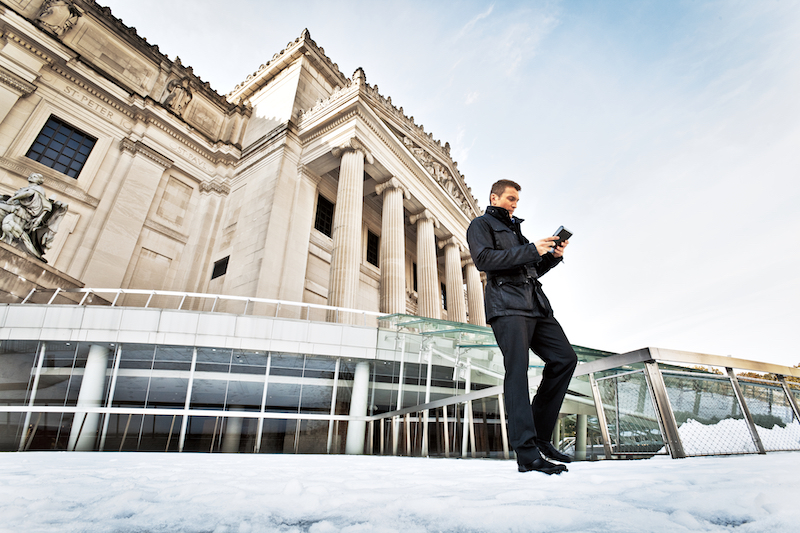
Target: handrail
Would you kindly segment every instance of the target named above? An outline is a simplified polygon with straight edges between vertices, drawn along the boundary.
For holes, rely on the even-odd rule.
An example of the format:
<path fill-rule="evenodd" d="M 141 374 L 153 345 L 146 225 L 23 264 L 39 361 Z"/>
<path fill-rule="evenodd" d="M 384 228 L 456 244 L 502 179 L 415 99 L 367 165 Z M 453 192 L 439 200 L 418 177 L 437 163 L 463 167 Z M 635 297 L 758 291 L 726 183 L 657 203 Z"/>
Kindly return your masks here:
<path fill-rule="evenodd" d="M 181 297 L 181 302 L 177 308 L 179 311 L 187 297 L 214 301 L 211 313 L 215 310 L 217 301 L 237 301 L 245 303 L 245 312 L 251 302 L 269 304 L 280 306 L 298 307 L 307 309 L 307 318 L 309 309 L 316 309 L 329 311 L 350 313 L 362 315 L 366 324 L 366 316 L 379 317 L 386 316 L 386 313 L 303 302 L 298 302 L 266 298 L 176 291 L 108 288 L 39 289 L 33 288 L 21 304 L 29 304 L 32 296 L 36 292 L 44 293 L 54 291 L 53 295 L 45 305 L 54 305 L 55 295 L 67 293 L 85 294 L 78 305 L 85 305 L 87 298 L 90 294 L 110 294 L 115 295 L 109 307 L 116 307 L 120 296 L 127 295 L 147 295 L 148 299 L 144 307 L 148 308 L 153 296 L 168 296 Z"/>

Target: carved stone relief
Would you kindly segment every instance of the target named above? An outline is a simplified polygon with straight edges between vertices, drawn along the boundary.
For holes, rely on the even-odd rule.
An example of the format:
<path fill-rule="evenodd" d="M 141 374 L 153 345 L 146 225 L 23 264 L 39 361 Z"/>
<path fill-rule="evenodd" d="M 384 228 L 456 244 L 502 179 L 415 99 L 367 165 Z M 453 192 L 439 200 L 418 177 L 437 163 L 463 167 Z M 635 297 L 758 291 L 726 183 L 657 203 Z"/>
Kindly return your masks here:
<path fill-rule="evenodd" d="M 39 24 L 57 35 L 62 36 L 74 26 L 81 15 L 80 11 L 74 6 L 73 2 L 66 0 L 47 0 L 42 4 L 40 12 L 36 19 Z"/>

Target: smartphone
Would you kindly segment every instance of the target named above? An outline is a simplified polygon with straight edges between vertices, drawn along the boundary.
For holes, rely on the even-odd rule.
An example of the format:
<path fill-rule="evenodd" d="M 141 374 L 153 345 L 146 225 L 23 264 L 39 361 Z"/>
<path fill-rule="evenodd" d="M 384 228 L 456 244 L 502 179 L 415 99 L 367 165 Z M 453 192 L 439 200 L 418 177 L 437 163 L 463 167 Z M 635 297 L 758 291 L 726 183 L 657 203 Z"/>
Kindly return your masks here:
<path fill-rule="evenodd" d="M 560 226 L 553 235 L 559 238 L 553 242 L 556 248 L 564 241 L 568 240 L 573 234 L 563 226 Z"/>

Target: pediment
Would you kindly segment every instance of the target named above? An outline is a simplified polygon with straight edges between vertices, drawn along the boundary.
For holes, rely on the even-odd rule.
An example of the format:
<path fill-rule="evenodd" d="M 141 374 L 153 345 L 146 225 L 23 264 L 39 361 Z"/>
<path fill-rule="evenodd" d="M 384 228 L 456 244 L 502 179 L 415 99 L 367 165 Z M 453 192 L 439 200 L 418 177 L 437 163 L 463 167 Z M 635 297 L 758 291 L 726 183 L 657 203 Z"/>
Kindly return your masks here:
<path fill-rule="evenodd" d="M 450 156 L 450 145 L 433 139 L 432 134 L 425 132 L 423 127 L 415 123 L 413 118 L 405 115 L 402 107 L 398 108 L 393 105 L 390 98 L 380 95 L 378 87 L 367 84 L 363 70 L 359 68 L 344 86 L 337 87 L 329 97 L 317 101 L 314 106 L 297 114 L 296 121 L 300 129 L 329 127 L 348 107 L 358 102 L 369 108 L 395 139 L 401 150 L 414 158 L 424 169 L 433 182 L 437 183 L 446 194 L 451 197 L 465 215 L 470 219 L 480 215 L 481 211 L 477 200 L 472 196 L 471 189 L 466 185 L 464 177 L 458 170 L 457 165 Z"/>

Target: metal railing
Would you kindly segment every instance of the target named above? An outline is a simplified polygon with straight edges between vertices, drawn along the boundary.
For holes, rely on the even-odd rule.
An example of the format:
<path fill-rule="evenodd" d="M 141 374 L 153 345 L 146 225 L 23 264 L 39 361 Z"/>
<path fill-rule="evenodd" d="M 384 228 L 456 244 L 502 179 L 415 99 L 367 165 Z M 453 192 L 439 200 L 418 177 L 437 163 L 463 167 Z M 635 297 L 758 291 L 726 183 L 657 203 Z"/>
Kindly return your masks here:
<path fill-rule="evenodd" d="M 53 305 L 59 295 L 82 294 L 76 305 L 107 305 L 113 307 L 124 307 L 119 298 L 129 295 L 148 296 L 147 301 L 142 305 L 132 306 L 137 307 L 149 308 L 153 298 L 159 296 L 163 297 L 180 298 L 179 302 L 175 310 L 182 310 L 187 300 L 195 299 L 204 302 L 211 301 L 211 309 L 207 312 L 230 312 L 228 311 L 216 311 L 219 303 L 224 302 L 244 303 L 244 309 L 239 314 L 246 315 L 255 312 L 256 304 L 264 304 L 275 307 L 274 312 L 268 314 L 278 317 L 282 308 L 298 308 L 305 311 L 305 320 L 311 321 L 311 310 L 326 311 L 326 322 L 338 322 L 341 314 L 361 315 L 363 325 L 367 325 L 367 317 L 379 318 L 386 315 L 385 313 L 302 302 L 263 298 L 174 291 L 100 288 L 52 289 L 41 289 L 33 288 L 23 300 L 21 304 L 31 303 L 36 294 L 47 295 L 52 293 L 44 304 Z M 95 300 L 91 296 L 112 295 L 111 299 L 101 298 Z M 159 309 L 173 309 L 173 307 L 158 306 Z M 76 302 L 68 300 L 65 304 L 75 305 Z M 262 314 L 267 317 L 267 312 Z"/>

